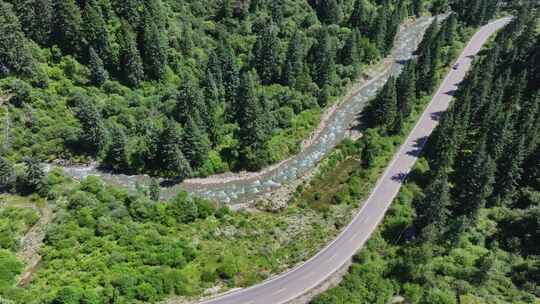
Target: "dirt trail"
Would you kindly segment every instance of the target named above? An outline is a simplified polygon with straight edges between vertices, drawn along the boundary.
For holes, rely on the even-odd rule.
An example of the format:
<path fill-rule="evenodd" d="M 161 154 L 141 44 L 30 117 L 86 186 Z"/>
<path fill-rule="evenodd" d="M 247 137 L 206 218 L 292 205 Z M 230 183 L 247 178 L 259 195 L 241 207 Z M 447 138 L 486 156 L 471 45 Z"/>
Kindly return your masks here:
<path fill-rule="evenodd" d="M 18 286 L 25 286 L 30 282 L 32 274 L 36 271 L 41 261 L 41 257 L 39 252 L 46 234 L 46 228 L 53 218 L 53 213 L 49 206 L 39 207 L 34 204 L 29 203 L 25 204 L 9 204 L 0 202 L 0 208 L 8 207 L 19 208 L 26 208 L 33 209 L 40 213 L 40 218 L 28 231 L 20 240 L 20 247 L 16 255 L 21 262 L 25 263 L 26 267 L 21 274 L 17 283 Z"/>

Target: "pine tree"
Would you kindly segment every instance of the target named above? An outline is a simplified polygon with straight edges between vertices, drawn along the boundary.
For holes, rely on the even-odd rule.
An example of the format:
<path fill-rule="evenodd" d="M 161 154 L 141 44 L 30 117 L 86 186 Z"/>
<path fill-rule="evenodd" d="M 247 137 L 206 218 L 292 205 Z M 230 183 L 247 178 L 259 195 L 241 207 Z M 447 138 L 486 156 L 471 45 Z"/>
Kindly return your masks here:
<path fill-rule="evenodd" d="M 159 180 L 156 178 L 152 178 L 150 182 L 149 190 L 150 198 L 151 199 L 154 201 L 159 201 L 160 199 L 160 190 L 161 192 Z"/>
<path fill-rule="evenodd" d="M 487 102 L 480 111 L 479 115 L 481 123 L 480 124 L 480 128 L 485 132 L 489 132 L 496 131 L 492 129 L 495 121 L 500 122 L 504 122 L 505 120 L 502 114 L 502 101 L 504 89 L 504 85 L 502 77 L 497 77 L 497 80 L 496 80 Z M 488 146 L 491 150 L 492 137 L 490 136 L 488 140 Z M 498 131 L 502 128 L 496 127 L 497 131 Z M 494 159 L 497 160 L 496 156 Z"/>
<path fill-rule="evenodd" d="M 523 163 L 522 167 L 524 171 L 522 175 L 522 184 L 537 185 L 535 186 L 540 187 L 540 144 L 537 144 L 536 148 L 526 157 Z"/>
<path fill-rule="evenodd" d="M 192 26 L 185 25 L 187 26 L 183 26 L 182 30 L 180 46 L 182 53 L 188 56 L 192 56 L 195 46 L 193 40 L 193 31 L 191 27 Z"/>
<path fill-rule="evenodd" d="M 489 119 L 489 125 L 485 127 L 483 131 L 488 135 L 488 149 L 490 154 L 496 162 L 498 161 L 512 141 L 514 132 L 513 127 L 513 118 L 512 111 L 503 112 L 501 107 L 497 108 L 499 114 L 497 117 L 487 118 L 485 120 Z"/>
<path fill-rule="evenodd" d="M 458 26 L 458 22 L 456 14 L 452 13 L 445 20 L 442 26 L 441 27 L 441 35 L 443 35 L 444 45 L 449 46 L 453 44 L 455 42 L 457 33 Z"/>
<path fill-rule="evenodd" d="M 432 241 L 443 235 L 446 228 L 450 213 L 449 208 L 451 205 L 451 200 L 448 176 L 445 170 L 441 170 L 437 175 L 425 189 L 423 198 L 422 198 L 417 202 L 415 202 L 415 209 L 417 213 L 417 216 L 414 221 L 415 227 L 421 231 L 421 234 L 424 240 Z"/>
<path fill-rule="evenodd" d="M 448 8 L 448 0 L 434 0 L 431 5 L 430 10 L 433 15 L 437 15 L 442 13 L 446 11 Z"/>
<path fill-rule="evenodd" d="M 75 110 L 75 114 L 81 125 L 81 131 L 79 136 L 80 140 L 80 146 L 83 150 L 83 151 L 92 155 L 96 155 L 105 147 L 107 138 L 107 131 L 104 125 L 101 113 L 92 101 L 89 100 L 89 97 L 79 94 L 77 94 L 72 98 L 71 102 L 76 106 Z"/>
<path fill-rule="evenodd" d="M 418 66 L 417 70 L 419 83 L 418 84 L 418 93 L 430 94 L 435 87 L 439 76 L 439 67 L 442 63 L 441 58 L 441 49 L 443 45 L 443 35 L 441 35 L 440 27 L 436 21 L 434 21 L 427 30 L 418 48 Z"/>
<path fill-rule="evenodd" d="M 396 114 L 396 116 L 392 124 L 393 125 L 388 126 L 388 133 L 391 134 L 400 134 L 402 130 L 404 122 L 404 118 L 402 113 L 398 111 Z"/>
<path fill-rule="evenodd" d="M 18 19 L 12 10 L 12 6 L 0 0 L 0 77 L 10 73 L 11 72 L 21 73 L 27 75 L 32 74 L 35 64 L 30 48 L 22 30 Z"/>
<path fill-rule="evenodd" d="M 361 34 L 368 34 L 369 30 L 372 20 L 372 8 L 367 0 L 356 0 L 354 6 L 353 11 L 349 19 L 349 24 L 351 28 L 355 28 L 359 30 Z"/>
<path fill-rule="evenodd" d="M 533 41 L 533 47 L 530 51 L 526 58 L 525 62 L 527 62 L 529 66 L 529 72 L 528 70 L 529 80 L 529 87 L 534 87 L 534 85 L 540 83 L 540 35 L 537 35 L 535 41 Z"/>
<path fill-rule="evenodd" d="M 460 107 L 456 107 L 453 109 L 460 109 L 454 111 L 454 121 L 459 123 L 454 123 L 454 128 L 456 143 L 459 145 L 463 143 L 468 135 L 467 131 L 471 124 L 470 121 L 470 111 L 471 105 L 470 107 L 471 102 L 470 95 L 468 95 L 462 99 L 462 104 Z"/>
<path fill-rule="evenodd" d="M 75 0 L 53 0 L 54 13 L 54 24 L 52 33 L 53 41 L 67 54 L 80 55 L 82 39 L 81 41 L 82 33 L 82 19 L 79 7 L 76 5 Z"/>
<path fill-rule="evenodd" d="M 158 128 L 155 122 L 155 118 L 152 117 L 142 122 L 144 129 L 145 133 L 141 141 L 141 144 L 137 146 L 140 150 L 139 155 L 137 155 L 137 151 L 134 151 L 134 158 L 133 156 L 134 168 L 137 162 L 140 162 L 142 167 L 147 171 L 155 173 L 159 171 L 162 165 L 161 152 L 160 142 L 161 138 L 162 130 Z"/>
<path fill-rule="evenodd" d="M 335 74 L 335 57 L 333 45 L 329 34 L 327 28 L 323 27 L 318 36 L 318 40 L 317 44 L 313 46 L 311 51 L 312 73 L 312 78 L 319 87 L 321 89 L 327 86 L 331 87 L 334 82 Z M 325 99 L 321 105 L 326 103 Z"/>
<path fill-rule="evenodd" d="M 190 162 L 192 168 L 198 168 L 203 164 L 207 157 L 210 149 L 210 145 L 209 140 L 207 135 L 204 131 L 201 126 L 197 125 L 194 120 L 189 116 L 184 127 L 184 133 L 182 137 L 182 150 L 184 154 Z"/>
<path fill-rule="evenodd" d="M 219 112 L 220 110 L 220 105 L 224 103 L 224 95 L 223 88 L 218 85 L 213 74 L 207 69 L 207 75 L 202 84 L 207 112 L 208 113 L 204 119 L 206 125 L 206 129 L 208 133 L 211 143 L 215 143 L 219 142 L 219 138 L 220 131 L 219 129 L 220 121 L 222 118 Z"/>
<path fill-rule="evenodd" d="M 456 11 L 462 21 L 468 26 L 477 26 L 481 25 L 485 23 L 495 15 L 497 8 L 498 0 L 461 0 L 459 1 L 452 1 L 452 7 L 454 11 Z"/>
<path fill-rule="evenodd" d="M 199 87 L 195 79 L 187 78 L 185 82 L 181 86 L 176 97 L 175 117 L 177 121 L 183 124 L 187 123 L 188 117 L 195 121 L 199 125 L 203 125 L 204 119 L 210 119 L 208 111 L 204 99 L 203 91 Z"/>
<path fill-rule="evenodd" d="M 143 12 L 141 15 L 141 24 L 139 24 L 139 28 L 144 25 L 147 17 L 151 17 L 152 21 L 157 25 L 159 31 L 163 32 L 168 25 L 168 20 L 165 8 L 162 0 L 142 0 L 142 5 L 141 11 Z"/>
<path fill-rule="evenodd" d="M 270 8 L 272 20 L 279 28 L 282 24 L 284 19 L 283 9 L 283 5 L 282 1 L 278 0 L 270 2 Z"/>
<path fill-rule="evenodd" d="M 82 16 L 83 21 L 82 26 L 84 37 L 90 46 L 98 54 L 101 59 L 109 65 L 112 63 L 111 52 L 109 37 L 105 20 L 104 20 L 100 5 L 94 0 L 86 1 Z"/>
<path fill-rule="evenodd" d="M 213 78 L 217 87 L 218 87 L 218 90 L 223 90 L 223 69 L 222 64 L 215 51 L 210 51 L 208 55 L 208 60 L 206 69 L 207 75 L 212 75 Z"/>
<path fill-rule="evenodd" d="M 401 1 L 399 5 L 394 10 L 387 20 L 386 31 L 385 42 L 384 46 L 385 54 L 389 53 L 393 46 L 395 38 L 397 34 L 402 17 L 404 8 L 404 6 Z M 389 5 L 382 9 L 391 10 Z"/>
<path fill-rule="evenodd" d="M 144 77 L 144 72 L 141 58 L 138 50 L 136 46 L 135 38 L 130 26 L 124 23 L 121 28 L 118 38 L 119 38 L 120 52 L 119 57 L 121 77 L 123 81 L 126 85 L 134 87 L 138 86 Z"/>
<path fill-rule="evenodd" d="M 538 119 L 540 112 L 540 94 L 537 90 L 536 94 L 527 98 L 521 98 L 521 110 L 519 114 L 517 125 L 518 125 L 518 133 L 525 136 L 525 141 L 524 152 L 527 154 L 531 153 L 535 148 L 538 143 L 538 138 L 540 138 L 540 119 Z"/>
<path fill-rule="evenodd" d="M 513 201 L 513 199 L 517 193 L 515 193 L 523 172 L 522 165 L 524 158 L 525 137 L 521 136 L 521 138 L 517 139 L 515 143 L 508 145 L 504 152 L 500 161 L 498 170 L 495 181 L 493 194 L 494 198 L 493 200 L 496 205 L 508 204 Z"/>
<path fill-rule="evenodd" d="M 167 177 L 176 178 L 182 180 L 192 175 L 192 170 L 190 165 L 180 148 L 181 137 L 175 122 L 171 120 L 168 120 L 163 131 L 162 132 L 159 139 L 159 150 L 161 166 L 160 167 Z"/>
<path fill-rule="evenodd" d="M 238 89 L 237 98 L 239 112 L 237 118 L 239 129 L 238 136 L 241 149 L 241 156 L 245 162 L 246 166 L 250 169 L 258 169 L 267 159 L 258 159 L 259 154 L 264 150 L 264 146 L 268 138 L 269 132 L 267 123 L 261 102 L 256 93 L 254 77 L 251 72 L 245 72 L 241 78 L 240 85 Z"/>
<path fill-rule="evenodd" d="M 144 16 L 144 26 L 142 27 L 140 49 L 145 73 L 151 80 L 158 80 L 162 78 L 165 72 L 165 68 L 167 64 L 166 44 L 158 27 L 154 21 L 154 17 L 147 12 Z"/>
<path fill-rule="evenodd" d="M 123 0 L 121 1 L 113 1 L 113 5 L 115 5 L 115 9 L 119 16 L 126 20 L 128 24 L 130 24 L 133 26 L 138 26 L 140 22 L 140 12 L 142 9 L 142 0 Z"/>
<path fill-rule="evenodd" d="M 283 84 L 289 86 L 289 87 L 299 89 L 298 81 L 301 77 L 304 70 L 304 47 L 302 43 L 302 38 L 300 32 L 296 31 L 288 45 L 287 55 L 282 69 L 283 73 L 282 79 Z"/>
<path fill-rule="evenodd" d="M 496 166 L 492 158 L 487 154 L 486 145 L 486 138 L 482 137 L 478 142 L 471 155 L 467 156 L 459 163 L 455 174 L 456 180 L 454 189 L 455 194 L 454 196 L 457 203 L 455 211 L 458 215 L 463 215 L 470 220 L 475 220 L 479 209 L 485 206 L 486 200 L 492 193 L 495 174 Z"/>
<path fill-rule="evenodd" d="M 262 114 L 262 110 L 255 90 L 255 83 L 253 75 L 248 72 L 244 72 L 241 76 L 240 84 L 238 88 L 237 99 L 239 112 L 237 113 L 236 120 L 240 127 L 240 137 L 243 143 L 248 144 L 252 143 L 255 144 L 258 142 L 257 137 L 251 135 L 256 135 L 255 129 L 254 125 Z"/>
<path fill-rule="evenodd" d="M 345 65 L 352 65 L 356 67 L 361 61 L 363 57 L 362 50 L 359 46 L 360 34 L 359 30 L 354 30 L 349 36 L 340 52 L 340 62 Z"/>
<path fill-rule="evenodd" d="M 471 105 L 471 114 L 472 120 L 476 125 L 480 125 L 483 123 L 482 118 L 484 113 L 486 109 L 489 109 L 489 105 L 490 101 L 489 98 L 491 91 L 493 81 L 492 76 L 494 72 L 494 64 L 493 60 L 486 60 L 483 65 L 483 69 L 482 73 L 474 74 L 474 79 L 475 85 L 471 89 L 472 101 L 475 101 Z"/>
<path fill-rule="evenodd" d="M 433 90 L 437 82 L 438 78 L 439 54 L 440 51 L 438 47 L 435 46 L 426 50 L 418 59 L 418 88 L 417 94 L 430 94 Z"/>
<path fill-rule="evenodd" d="M 4 190 L 6 188 L 13 182 L 14 176 L 14 169 L 11 163 L 7 161 L 4 157 L 0 156 L 0 190 Z"/>
<path fill-rule="evenodd" d="M 23 185 L 24 183 L 24 191 L 27 193 L 41 192 L 41 191 L 45 190 L 45 183 L 44 179 L 45 173 L 38 160 L 32 157 L 25 157 L 23 160 L 25 167 L 25 171 Z"/>
<path fill-rule="evenodd" d="M 232 17 L 233 13 L 233 5 L 232 0 L 220 0 L 219 5 L 218 11 L 216 15 L 217 20 L 224 20 L 229 19 Z"/>
<path fill-rule="evenodd" d="M 398 110 L 400 111 L 404 118 L 408 118 L 410 115 L 413 107 L 416 103 L 416 60 L 411 60 L 405 65 L 404 70 L 397 80 L 397 100 Z"/>
<path fill-rule="evenodd" d="M 388 12 L 386 7 L 381 7 L 378 12 L 370 33 L 370 39 L 376 44 L 378 49 L 381 50 L 381 54 L 385 57 L 388 51 L 387 46 L 387 38 Z"/>
<path fill-rule="evenodd" d="M 419 57 L 432 48 L 433 42 L 437 36 L 439 32 L 439 26 L 437 21 L 433 21 L 430 25 L 426 30 L 423 36 L 422 40 L 418 46 L 417 51 L 419 55 Z"/>
<path fill-rule="evenodd" d="M 279 40 L 277 36 L 277 28 L 272 24 L 265 27 L 258 36 L 252 52 L 253 54 L 253 61 L 252 65 L 257 71 L 262 83 L 266 85 L 273 83 L 279 78 Z"/>
<path fill-rule="evenodd" d="M 456 134 L 454 118 L 454 112 L 450 111 L 444 113 L 438 126 L 430 137 L 424 150 L 426 151 L 427 158 L 431 171 L 435 172 L 439 172 L 445 168 L 450 168 L 452 167 L 459 148 L 458 142 L 456 138 Z"/>
<path fill-rule="evenodd" d="M 417 17 L 420 17 L 425 11 L 425 7 L 424 0 L 413 0 L 412 5 L 412 9 L 414 13 Z"/>
<path fill-rule="evenodd" d="M 426 88 L 425 86 L 426 92 L 427 92 L 431 94 L 436 87 L 439 77 L 440 73 L 439 68 L 441 65 L 441 48 L 440 44 L 435 44 L 433 48 L 432 56 L 431 58 L 429 72 L 427 75 L 426 84 Z"/>
<path fill-rule="evenodd" d="M 231 47 L 223 42 L 218 45 L 217 54 L 221 68 L 221 72 L 225 94 L 225 98 L 227 102 L 233 105 L 235 104 L 236 93 L 239 81 L 239 73 L 233 51 Z M 233 109 L 231 109 L 233 114 L 237 112 Z"/>
<path fill-rule="evenodd" d="M 397 116 L 397 103 L 396 84 L 395 79 L 392 75 L 388 80 L 375 99 L 372 101 L 371 110 L 369 114 L 369 119 L 374 126 L 381 126 L 387 128 L 389 128 L 394 125 L 395 120 Z"/>
<path fill-rule="evenodd" d="M 116 172 L 125 171 L 129 165 L 127 147 L 127 137 L 124 131 L 120 126 L 115 123 L 112 123 L 109 129 L 111 141 L 106 152 L 103 162 L 106 166 Z"/>
<path fill-rule="evenodd" d="M 51 29 L 53 25 L 53 6 L 51 0 L 17 0 L 19 1 L 14 1 L 15 11 L 20 21 L 23 30 L 28 38 L 43 46 L 48 46 L 51 38 Z"/>
<path fill-rule="evenodd" d="M 317 14 L 322 23 L 329 24 L 340 24 L 342 17 L 342 13 L 341 6 L 337 2 L 337 0 L 319 0 L 316 8 Z"/>
<path fill-rule="evenodd" d="M 92 83 L 99 86 L 103 84 L 107 79 L 108 78 L 108 74 L 106 70 L 105 69 L 103 62 L 99 56 L 91 46 L 89 49 L 89 62 L 90 66 Z"/>

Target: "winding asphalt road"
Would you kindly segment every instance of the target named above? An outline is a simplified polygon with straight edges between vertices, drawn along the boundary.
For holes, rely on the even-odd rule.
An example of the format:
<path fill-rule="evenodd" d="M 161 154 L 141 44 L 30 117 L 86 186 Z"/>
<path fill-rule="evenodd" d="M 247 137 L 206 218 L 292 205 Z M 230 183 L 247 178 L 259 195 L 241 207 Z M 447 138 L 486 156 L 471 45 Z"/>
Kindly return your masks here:
<path fill-rule="evenodd" d="M 457 61 L 457 69 L 452 69 L 448 74 L 407 139 L 389 165 L 359 212 L 341 234 L 331 243 L 312 258 L 303 264 L 275 278 L 249 288 L 240 290 L 201 303 L 208 304 L 279 304 L 286 303 L 302 295 L 319 285 L 347 262 L 365 243 L 383 218 L 393 199 L 397 194 L 405 178 L 412 168 L 423 145 L 438 123 L 437 119 L 448 107 L 452 98 L 450 92 L 456 90 L 458 85 L 464 78 L 466 73 L 470 68 L 472 59 L 478 52 L 492 34 L 509 22 L 510 18 L 504 18 L 493 22 L 481 28 L 473 37 L 460 56 Z"/>

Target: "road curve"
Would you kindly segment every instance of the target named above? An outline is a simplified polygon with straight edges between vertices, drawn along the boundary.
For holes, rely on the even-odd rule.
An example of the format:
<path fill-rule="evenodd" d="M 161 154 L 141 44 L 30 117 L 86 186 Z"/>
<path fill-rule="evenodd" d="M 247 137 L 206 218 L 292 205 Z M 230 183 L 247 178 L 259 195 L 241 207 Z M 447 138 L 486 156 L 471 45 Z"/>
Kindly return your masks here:
<path fill-rule="evenodd" d="M 404 143 L 386 169 L 361 209 L 351 222 L 335 240 L 308 261 L 297 267 L 272 279 L 255 286 L 230 293 L 223 296 L 201 302 L 201 304 L 279 304 L 286 303 L 304 294 L 320 284 L 348 261 L 365 243 L 383 218 L 393 199 L 397 194 L 403 182 L 403 177 L 409 173 L 417 159 L 418 151 L 422 149 L 426 138 L 430 135 L 438 123 L 437 118 L 439 114 L 447 109 L 452 98 L 448 93 L 454 91 L 465 76 L 471 65 L 472 57 L 477 54 L 491 35 L 509 22 L 510 18 L 504 18 L 485 25 L 474 35 L 457 60 L 458 67 L 449 72 L 431 101 Z"/>

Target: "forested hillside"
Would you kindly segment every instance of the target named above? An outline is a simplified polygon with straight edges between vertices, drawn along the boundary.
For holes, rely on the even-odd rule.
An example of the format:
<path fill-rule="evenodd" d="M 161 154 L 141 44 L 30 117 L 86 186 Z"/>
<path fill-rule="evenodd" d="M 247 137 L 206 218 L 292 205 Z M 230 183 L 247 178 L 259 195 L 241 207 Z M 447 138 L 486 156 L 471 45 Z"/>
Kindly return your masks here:
<path fill-rule="evenodd" d="M 350 271 L 340 285 L 313 300 L 313 304 L 334 303 L 387 303 L 391 300 L 409 303 L 538 303 L 540 296 L 539 224 L 540 172 L 540 35 L 538 31 L 538 12 L 529 7 L 523 7 L 519 14 L 494 40 L 488 50 L 476 59 L 474 67 L 456 93 L 456 98 L 448 112 L 443 114 L 439 125 L 427 144 L 423 157 L 396 199 L 381 228 L 356 257 Z"/>
<path fill-rule="evenodd" d="M 4 106 L 1 110 L 2 155 L 16 163 L 29 156 L 41 161 L 64 160 L 78 162 L 99 161 L 104 168 L 127 173 L 143 172 L 178 179 L 240 169 L 255 170 L 297 152 L 301 142 L 317 124 L 323 108 L 337 99 L 366 66 L 386 56 L 391 48 L 399 25 L 407 16 L 421 15 L 428 7 L 435 13 L 445 10 L 445 2 L 429 5 L 423 1 L 326 0 L 322 1 L 254 1 L 84 0 L 1 0 L 0 5 L 0 87 Z"/>

